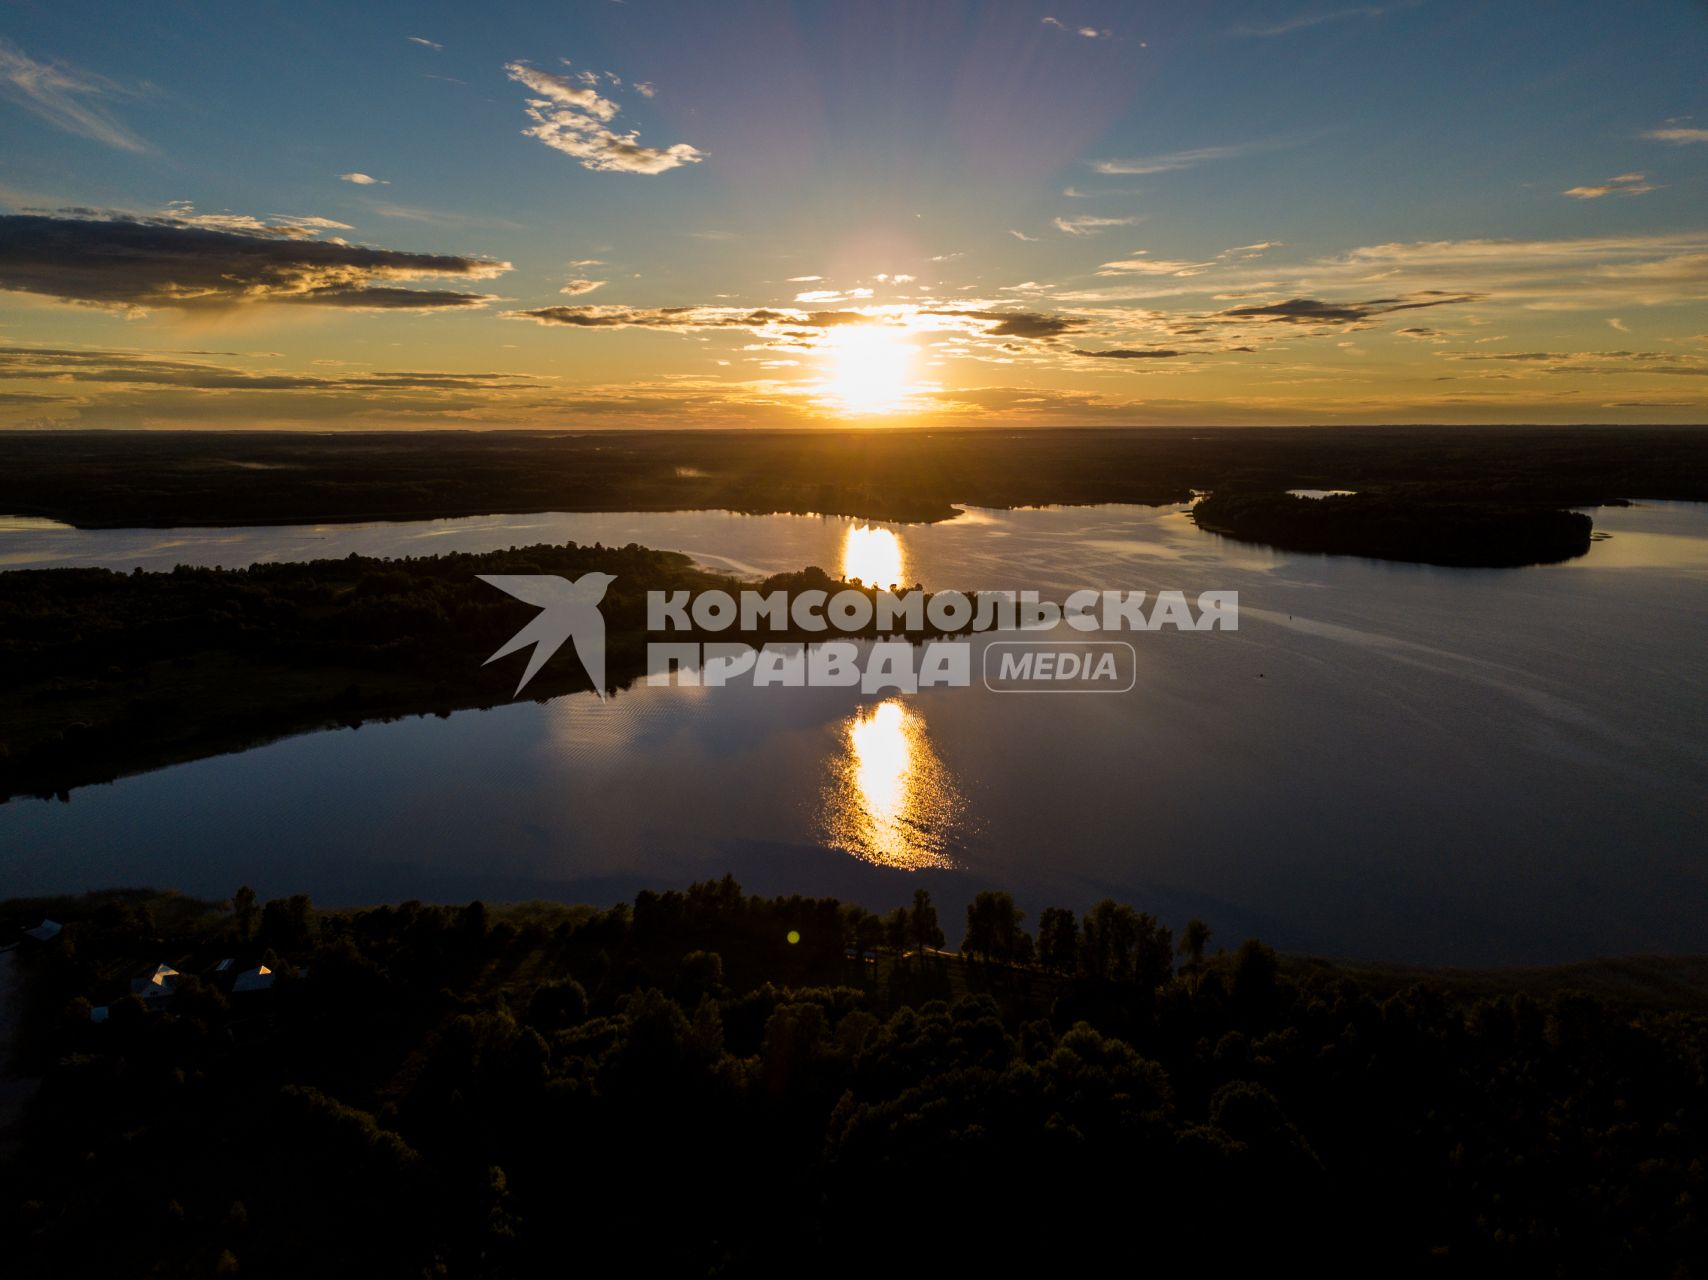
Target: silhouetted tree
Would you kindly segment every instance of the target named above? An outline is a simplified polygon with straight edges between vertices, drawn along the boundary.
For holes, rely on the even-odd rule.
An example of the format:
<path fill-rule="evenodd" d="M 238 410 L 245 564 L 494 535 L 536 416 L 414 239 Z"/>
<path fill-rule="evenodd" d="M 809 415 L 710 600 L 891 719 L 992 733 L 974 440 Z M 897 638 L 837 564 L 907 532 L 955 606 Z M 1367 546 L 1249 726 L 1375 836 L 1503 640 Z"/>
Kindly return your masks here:
<path fill-rule="evenodd" d="M 1130 907 L 1106 898 L 1098 903 L 1085 917 L 1081 934 L 1080 972 L 1088 978 L 1101 981 L 1129 982 L 1133 975 L 1133 957 L 1139 933 L 1138 914 Z"/>
<path fill-rule="evenodd" d="M 910 940 L 922 955 L 928 950 L 941 948 L 945 941 L 945 935 L 940 925 L 938 915 L 927 890 L 922 888 L 915 891 L 912 910 L 909 916 L 909 928 Z"/>
<path fill-rule="evenodd" d="M 1134 954 L 1134 982 L 1146 989 L 1153 989 L 1168 981 L 1173 975 L 1174 946 L 1172 932 L 1147 913 L 1139 913 L 1137 919 L 1137 931 Z"/>
<path fill-rule="evenodd" d="M 1042 967 L 1061 973 L 1073 973 L 1076 967 L 1079 938 L 1078 926 L 1074 913 L 1068 909 L 1051 907 L 1041 911 L 1038 923 L 1037 958 Z"/>
<path fill-rule="evenodd" d="M 253 939 L 260 915 L 255 891 L 247 885 L 242 885 L 233 897 L 233 915 L 239 940 L 246 942 Z"/>
<path fill-rule="evenodd" d="M 899 958 L 907 948 L 911 935 L 911 917 L 906 907 L 896 907 L 884 920 L 885 943 Z"/>
<path fill-rule="evenodd" d="M 966 933 L 961 945 L 962 952 L 976 955 L 987 962 L 1014 963 L 1022 951 L 1021 940 L 1025 935 L 1019 926 L 1024 914 L 1016 909 L 1012 895 L 999 891 L 980 891 L 966 909 Z M 1024 950 L 1029 954 L 1031 950 L 1031 940 L 1026 938 Z"/>
<path fill-rule="evenodd" d="M 1202 919 L 1192 918 L 1183 928 L 1178 947 L 1179 954 L 1187 958 L 1187 970 L 1196 971 L 1202 964 L 1205 949 L 1212 935 L 1212 931 Z"/>

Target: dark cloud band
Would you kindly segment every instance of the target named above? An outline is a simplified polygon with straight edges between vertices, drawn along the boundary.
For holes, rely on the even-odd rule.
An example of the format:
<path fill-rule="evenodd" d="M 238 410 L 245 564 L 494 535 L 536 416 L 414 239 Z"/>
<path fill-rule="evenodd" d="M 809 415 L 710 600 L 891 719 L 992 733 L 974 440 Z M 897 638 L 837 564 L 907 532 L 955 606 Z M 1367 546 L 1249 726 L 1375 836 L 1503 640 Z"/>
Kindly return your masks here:
<path fill-rule="evenodd" d="M 212 229 L 171 218 L 54 216 L 25 214 L 0 216 L 0 289 L 112 307 L 206 309 L 259 304 L 292 304 L 380 310 L 424 310 L 479 306 L 491 300 L 490 295 L 441 289 L 414 290 L 401 283 L 423 278 L 487 279 L 508 270 L 510 264 L 478 257 L 405 252 L 306 238 L 302 235 Z"/>

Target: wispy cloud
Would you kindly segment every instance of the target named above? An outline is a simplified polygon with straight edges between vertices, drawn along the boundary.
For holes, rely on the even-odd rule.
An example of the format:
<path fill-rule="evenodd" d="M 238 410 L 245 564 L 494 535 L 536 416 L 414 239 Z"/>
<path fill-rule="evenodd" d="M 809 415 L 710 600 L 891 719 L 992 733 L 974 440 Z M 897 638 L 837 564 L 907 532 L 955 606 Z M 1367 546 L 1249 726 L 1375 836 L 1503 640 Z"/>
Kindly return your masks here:
<path fill-rule="evenodd" d="M 1095 358 L 1123 360 L 1166 359 L 1179 357 L 1186 354 L 1178 350 L 1159 348 L 1117 348 L 1100 350 L 1074 349 L 1073 354 L 1077 356 Z"/>
<path fill-rule="evenodd" d="M 805 311 L 789 308 L 742 308 L 706 305 L 688 305 L 664 307 L 636 307 L 614 304 L 606 305 L 552 306 L 503 312 L 505 318 L 531 320 L 542 325 L 589 329 L 649 329 L 683 333 L 708 329 L 745 329 L 759 332 L 774 331 L 781 335 L 782 327 L 830 328 L 872 322 L 872 318 L 857 310 Z"/>
<path fill-rule="evenodd" d="M 1401 2 L 1383 5 L 1367 5 L 1307 12 L 1270 24 L 1240 26 L 1233 29 L 1232 34 L 1237 36 L 1263 38 L 1284 36 L 1294 32 L 1324 25 L 1360 19 L 1373 19 L 1392 12 L 1416 7 L 1423 0 L 1401 0 Z"/>
<path fill-rule="evenodd" d="M 1219 313 L 1221 317 L 1238 320 L 1252 319 L 1295 324 L 1340 325 L 1361 323 L 1377 316 L 1401 311 L 1479 301 L 1481 294 L 1451 294 L 1437 290 L 1428 290 L 1417 294 L 1389 297 L 1363 301 L 1333 303 L 1311 298 L 1294 298 L 1275 303 L 1237 307 Z"/>
<path fill-rule="evenodd" d="M 147 353 L 95 348 L 58 349 L 0 345 L 0 377 L 155 386 L 171 386 L 210 390 L 278 391 L 379 390 L 383 391 L 510 390 L 539 385 L 518 374 L 388 371 L 326 375 L 243 370 L 206 362 L 163 358 Z"/>
<path fill-rule="evenodd" d="M 794 295 L 794 301 L 801 303 L 820 303 L 867 299 L 873 297 L 873 289 L 862 287 L 844 291 L 829 289 L 805 291 Z"/>
<path fill-rule="evenodd" d="M 1276 149 L 1283 144 L 1272 142 L 1253 143 L 1197 148 L 1138 158 L 1104 160 L 1095 162 L 1093 166 L 1097 172 L 1107 175 L 1144 175 L 1178 171 Z"/>
<path fill-rule="evenodd" d="M 586 78 L 561 76 L 515 61 L 504 66 L 509 78 L 537 95 L 527 100 L 526 112 L 534 124 L 522 132 L 579 161 L 586 170 L 652 175 L 704 160 L 704 153 L 687 143 L 678 143 L 661 148 L 642 145 L 635 130 L 620 135 L 608 126 L 620 110 L 615 102 L 599 93 Z"/>
<path fill-rule="evenodd" d="M 136 96 L 136 92 L 104 77 L 61 63 L 38 63 L 9 42 L 0 39 L 0 95 L 61 130 L 123 150 L 140 153 L 150 150 L 149 145 L 114 118 L 102 105 L 106 100 Z"/>
<path fill-rule="evenodd" d="M 564 295 L 577 296 L 585 295 L 603 287 L 606 281 L 582 278 L 568 280 L 560 290 Z"/>
<path fill-rule="evenodd" d="M 1661 189 L 1657 185 L 1648 183 L 1644 173 L 1628 173 L 1611 178 L 1602 184 L 1578 186 L 1565 190 L 1560 194 L 1575 199 L 1595 199 L 1613 195 L 1635 196 Z"/>
<path fill-rule="evenodd" d="M 1087 25 L 1079 26 L 1072 26 L 1052 16 L 1046 16 L 1041 20 L 1042 24 L 1064 32 L 1070 33 L 1086 39 L 1106 39 L 1112 37 L 1112 32 L 1107 29 L 1101 29 Z"/>
<path fill-rule="evenodd" d="M 1010 337 L 1033 340 L 1054 338 L 1084 325 L 1084 320 L 1040 313 L 1015 311 L 939 309 L 935 310 L 922 310 L 919 314 L 924 316 L 960 318 L 990 323 L 990 327 L 983 332 L 990 337 Z"/>
<path fill-rule="evenodd" d="M 1128 274 L 1170 276 L 1190 276 L 1200 274 L 1212 267 L 1215 263 L 1174 260 L 1153 259 L 1147 256 L 1136 256 L 1131 258 L 1103 263 L 1096 272 L 1100 276 L 1114 276 Z"/>
<path fill-rule="evenodd" d="M 444 47 L 441 43 L 419 36 L 407 36 L 409 42 L 429 48 L 436 51 L 442 51 Z"/>
<path fill-rule="evenodd" d="M 1053 220 L 1056 228 L 1066 234 L 1078 237 L 1087 237 L 1099 234 L 1109 228 L 1132 225 L 1137 222 L 1137 217 L 1106 217 L 1091 215 L 1080 215 L 1069 217 L 1058 217 Z"/>
<path fill-rule="evenodd" d="M 1019 240 L 1027 242 L 1036 242 L 1040 237 L 1030 235 L 1017 229 L 1011 229 L 1007 233 Z"/>
<path fill-rule="evenodd" d="M 389 185 L 389 181 L 376 178 L 365 173 L 359 172 L 352 172 L 338 175 L 341 181 L 363 186 L 382 185 Z"/>
<path fill-rule="evenodd" d="M 1641 136 L 1647 139 L 1667 142 L 1680 145 L 1696 143 L 1708 143 L 1708 128 L 1681 127 L 1662 128 L 1645 132 Z"/>

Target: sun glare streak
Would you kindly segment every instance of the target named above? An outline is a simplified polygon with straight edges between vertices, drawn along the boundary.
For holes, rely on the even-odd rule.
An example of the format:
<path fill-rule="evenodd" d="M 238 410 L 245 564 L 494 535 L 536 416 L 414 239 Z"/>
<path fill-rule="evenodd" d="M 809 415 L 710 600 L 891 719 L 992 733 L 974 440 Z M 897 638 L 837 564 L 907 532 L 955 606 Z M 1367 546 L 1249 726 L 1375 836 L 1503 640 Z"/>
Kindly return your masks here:
<path fill-rule="evenodd" d="M 840 570 L 843 580 L 858 580 L 867 585 L 886 588 L 905 584 L 907 567 L 903 544 L 895 532 L 884 528 L 868 526 L 849 526 L 842 547 Z"/>
<path fill-rule="evenodd" d="M 929 743 L 922 717 L 905 703 L 892 699 L 853 714 L 842 726 L 844 753 L 834 762 L 834 776 L 825 799 L 826 842 L 868 862 L 903 869 L 945 868 L 954 865 L 945 852 L 948 836 L 956 824 L 963 801 Z"/>
<path fill-rule="evenodd" d="M 898 412 L 908 407 L 910 387 L 909 380 L 916 348 L 896 330 L 880 325 L 850 325 L 832 334 L 821 351 L 826 370 L 819 389 L 829 406 L 846 415 L 882 415 Z"/>

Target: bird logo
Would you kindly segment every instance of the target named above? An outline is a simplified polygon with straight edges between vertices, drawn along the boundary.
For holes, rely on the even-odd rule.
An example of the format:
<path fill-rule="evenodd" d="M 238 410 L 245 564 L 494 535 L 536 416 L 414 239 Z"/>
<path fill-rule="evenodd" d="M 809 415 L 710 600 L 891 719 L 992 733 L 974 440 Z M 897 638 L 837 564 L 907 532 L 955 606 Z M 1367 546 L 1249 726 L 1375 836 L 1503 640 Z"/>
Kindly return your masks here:
<path fill-rule="evenodd" d="M 576 654 L 602 700 L 605 695 L 605 625 L 598 607 L 615 575 L 590 571 L 573 581 L 554 575 L 477 575 L 482 581 L 543 610 L 482 664 L 486 665 L 531 644 L 534 649 L 515 692 L 519 694 L 566 640 L 573 640 Z"/>

